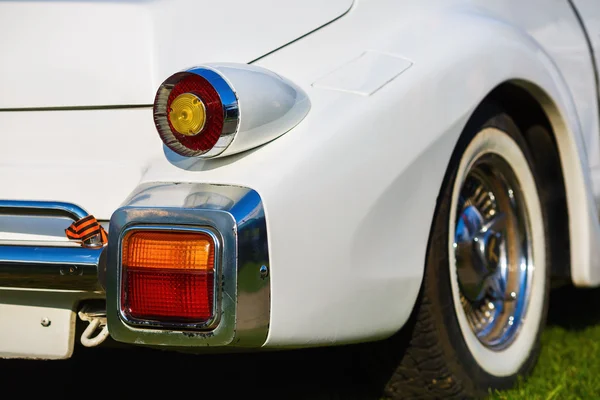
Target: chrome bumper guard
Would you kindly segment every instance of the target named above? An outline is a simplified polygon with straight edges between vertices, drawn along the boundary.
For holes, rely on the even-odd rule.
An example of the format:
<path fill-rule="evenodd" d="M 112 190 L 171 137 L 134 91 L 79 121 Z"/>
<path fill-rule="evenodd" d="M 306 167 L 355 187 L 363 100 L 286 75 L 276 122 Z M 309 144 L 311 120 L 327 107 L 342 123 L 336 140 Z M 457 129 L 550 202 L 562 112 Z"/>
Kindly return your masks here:
<path fill-rule="evenodd" d="M 24 241 L 6 242 L 0 241 L 0 287 L 38 289 L 87 291 L 102 291 L 98 278 L 98 269 L 101 262 L 102 248 L 93 249 L 85 248 L 66 242 L 32 242 Z M 89 215 L 86 211 L 79 207 L 70 203 L 35 201 L 20 201 L 0 200 L 0 215 L 5 215 L 65 218 L 75 221 Z"/>

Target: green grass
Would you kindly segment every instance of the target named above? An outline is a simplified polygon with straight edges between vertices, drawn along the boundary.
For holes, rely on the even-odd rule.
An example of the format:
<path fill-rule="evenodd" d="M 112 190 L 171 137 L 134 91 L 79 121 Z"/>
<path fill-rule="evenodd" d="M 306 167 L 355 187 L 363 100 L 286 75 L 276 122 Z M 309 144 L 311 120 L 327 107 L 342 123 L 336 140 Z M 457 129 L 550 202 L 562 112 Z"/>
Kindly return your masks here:
<path fill-rule="evenodd" d="M 542 336 L 542 351 L 534 372 L 528 379 L 520 381 L 516 388 L 506 391 L 492 393 L 490 399 L 591 399 L 600 398 L 600 289 L 590 290 L 575 290 L 571 288 L 562 288 L 552 293 L 548 324 Z"/>

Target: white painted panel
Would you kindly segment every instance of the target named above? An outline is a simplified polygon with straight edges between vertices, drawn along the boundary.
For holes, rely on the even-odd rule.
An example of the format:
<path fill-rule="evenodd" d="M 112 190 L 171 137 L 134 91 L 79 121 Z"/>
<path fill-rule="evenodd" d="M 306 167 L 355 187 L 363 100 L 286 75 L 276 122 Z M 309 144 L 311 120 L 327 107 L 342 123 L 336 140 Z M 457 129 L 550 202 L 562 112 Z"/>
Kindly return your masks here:
<path fill-rule="evenodd" d="M 399 56 L 375 51 L 366 51 L 362 55 L 316 81 L 312 86 L 314 87 L 342 91 L 367 96 L 372 94 L 410 67 L 413 64 L 408 60 Z"/>
<path fill-rule="evenodd" d="M 583 21 L 586 30 L 594 50 L 595 61 L 597 66 L 600 66 L 600 2 L 597 0 L 573 0 L 574 3 Z"/>
<path fill-rule="evenodd" d="M 137 184 L 152 158 L 164 157 L 162 143 L 154 127 L 151 107 L 137 109 L 64 111 L 0 112 L 0 199 L 64 201 L 77 204 L 99 219 L 109 219 L 112 213 L 125 199 Z M 44 127 L 43 131 L 36 127 Z"/>
<path fill-rule="evenodd" d="M 55 359 L 69 358 L 73 352 L 75 328 L 75 314 L 74 310 L 77 294 L 69 293 L 56 293 L 40 291 L 28 291 L 6 290 L 0 289 L 0 358 L 32 358 Z M 46 317 L 50 325 L 44 326 L 41 322 Z"/>
<path fill-rule="evenodd" d="M 134 104 L 152 104 L 157 86 L 170 74 L 201 63 L 213 61 L 249 62 L 323 25 L 345 13 L 352 4 L 352 0 L 252 0 L 231 0 L 224 2 L 209 0 L 156 0 L 152 1 L 130 0 L 126 1 L 77 0 L 73 1 L 0 1 L 0 53 L 2 57 L 0 64 L 0 108 Z"/>

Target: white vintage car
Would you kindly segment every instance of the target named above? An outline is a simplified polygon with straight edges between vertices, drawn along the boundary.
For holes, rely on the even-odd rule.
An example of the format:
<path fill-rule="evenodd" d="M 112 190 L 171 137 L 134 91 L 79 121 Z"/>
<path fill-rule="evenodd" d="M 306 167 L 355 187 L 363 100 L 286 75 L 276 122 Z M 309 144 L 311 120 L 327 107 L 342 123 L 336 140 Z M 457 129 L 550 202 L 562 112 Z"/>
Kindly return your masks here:
<path fill-rule="evenodd" d="M 600 63 L 600 3 L 596 0 L 336 0 L 122 1 L 78 0 L 70 1 L 2 1 L 0 7 L 0 357 L 58 359 L 71 357 L 76 339 L 86 346 L 100 346 L 107 336 L 122 343 L 196 352 L 298 348 L 377 342 L 361 367 L 374 372 L 383 356 L 397 359 L 384 390 L 387 396 L 480 396 L 490 388 L 507 388 L 534 368 L 552 286 L 570 282 L 581 288 L 600 285 L 600 141 L 597 67 Z M 86 329 L 76 330 L 77 318 L 90 322 Z"/>

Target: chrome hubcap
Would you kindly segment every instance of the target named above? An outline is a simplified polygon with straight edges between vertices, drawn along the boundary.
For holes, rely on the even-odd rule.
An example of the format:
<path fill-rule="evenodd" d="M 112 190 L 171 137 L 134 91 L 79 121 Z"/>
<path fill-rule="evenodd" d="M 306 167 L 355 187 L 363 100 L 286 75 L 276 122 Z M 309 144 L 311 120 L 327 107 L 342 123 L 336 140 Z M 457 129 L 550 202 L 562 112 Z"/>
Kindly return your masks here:
<path fill-rule="evenodd" d="M 499 213 L 486 222 L 476 206 L 470 205 L 465 207 L 458 222 L 456 231 L 457 245 L 455 251 L 456 257 L 459 264 L 458 273 L 458 279 L 462 293 L 469 301 L 474 302 L 482 300 L 485 296 L 488 289 L 495 285 L 503 283 L 503 276 L 499 274 L 500 258 L 504 256 L 501 249 L 504 245 L 504 237 L 503 233 L 505 217 L 503 213 Z"/>
<path fill-rule="evenodd" d="M 518 183 L 513 171 L 505 160 L 498 155 L 486 154 L 478 159 L 470 169 L 462 186 L 458 204 L 453 248 L 456 263 L 461 302 L 471 329 L 481 343 L 490 348 L 498 350 L 506 347 L 516 336 L 523 321 L 528 300 L 530 276 L 533 269 L 529 236 L 528 217 Z"/>

